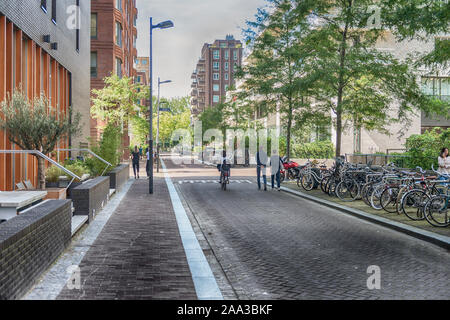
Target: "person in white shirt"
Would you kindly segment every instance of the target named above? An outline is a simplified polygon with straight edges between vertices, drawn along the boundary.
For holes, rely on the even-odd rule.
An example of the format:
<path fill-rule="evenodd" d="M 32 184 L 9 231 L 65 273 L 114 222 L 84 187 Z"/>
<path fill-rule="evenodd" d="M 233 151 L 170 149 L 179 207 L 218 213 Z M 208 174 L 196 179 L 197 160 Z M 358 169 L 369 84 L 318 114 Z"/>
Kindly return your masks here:
<path fill-rule="evenodd" d="M 449 152 L 448 148 L 443 148 L 438 159 L 439 167 L 438 172 L 442 174 L 449 175 L 450 175 L 450 161 Z"/>

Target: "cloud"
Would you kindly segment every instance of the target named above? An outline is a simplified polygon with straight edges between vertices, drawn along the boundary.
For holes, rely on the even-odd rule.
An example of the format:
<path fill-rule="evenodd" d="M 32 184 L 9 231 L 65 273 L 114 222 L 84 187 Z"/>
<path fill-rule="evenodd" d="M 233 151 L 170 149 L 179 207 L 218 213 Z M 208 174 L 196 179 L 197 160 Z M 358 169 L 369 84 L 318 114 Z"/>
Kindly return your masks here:
<path fill-rule="evenodd" d="M 163 30 L 157 29 L 153 31 L 153 73 L 154 83 L 159 76 L 163 80 L 171 79 L 173 83 L 161 87 L 161 94 L 166 97 L 185 96 L 190 94 L 191 76 L 201 52 L 202 47 L 204 43 L 210 43 L 217 39 L 224 39 L 227 34 L 232 34 L 238 39 L 242 38 L 241 30 L 245 25 L 245 21 L 253 18 L 258 8 L 265 4 L 265 0 L 137 0 L 138 16 L 137 24 L 138 32 L 137 47 L 139 56 L 149 56 L 149 18 L 153 16 L 153 24 L 168 20 L 173 20 L 175 27 Z"/>

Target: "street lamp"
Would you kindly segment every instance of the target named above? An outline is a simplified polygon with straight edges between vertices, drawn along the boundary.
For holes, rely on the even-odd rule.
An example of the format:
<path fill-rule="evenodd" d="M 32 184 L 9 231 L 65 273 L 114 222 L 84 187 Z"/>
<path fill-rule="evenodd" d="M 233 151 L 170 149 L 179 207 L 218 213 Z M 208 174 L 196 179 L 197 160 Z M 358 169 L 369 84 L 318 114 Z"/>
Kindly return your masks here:
<path fill-rule="evenodd" d="M 150 127 L 149 132 L 149 154 L 151 158 L 149 172 L 149 193 L 153 195 L 153 128 L 152 124 L 153 118 L 153 82 L 152 84 L 153 78 L 153 73 L 152 75 L 153 70 L 152 43 L 152 39 L 153 29 L 165 29 L 170 28 L 174 26 L 173 22 L 169 20 L 160 23 L 156 25 L 153 25 L 152 17 L 150 17 L 150 61 L 149 65 L 150 77 L 150 96 L 149 119 L 149 123 Z"/>
<path fill-rule="evenodd" d="M 173 82 L 171 80 L 161 81 L 160 80 L 159 76 L 158 79 L 158 90 L 157 109 L 157 133 L 156 137 L 157 157 L 157 172 L 159 172 L 160 160 L 160 155 L 159 136 L 159 128 L 160 108 L 160 85 L 162 84 L 169 83 Z"/>

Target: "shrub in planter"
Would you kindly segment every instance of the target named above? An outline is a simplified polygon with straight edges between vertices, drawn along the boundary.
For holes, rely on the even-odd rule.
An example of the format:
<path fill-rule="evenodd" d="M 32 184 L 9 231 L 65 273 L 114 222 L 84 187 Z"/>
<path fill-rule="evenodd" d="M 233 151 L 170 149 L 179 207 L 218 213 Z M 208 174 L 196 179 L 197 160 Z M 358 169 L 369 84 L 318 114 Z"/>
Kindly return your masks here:
<path fill-rule="evenodd" d="M 46 176 L 46 183 L 47 187 L 58 187 L 58 185 L 59 177 L 65 174 L 63 170 L 62 170 L 56 166 L 53 165 L 47 169 Z"/>

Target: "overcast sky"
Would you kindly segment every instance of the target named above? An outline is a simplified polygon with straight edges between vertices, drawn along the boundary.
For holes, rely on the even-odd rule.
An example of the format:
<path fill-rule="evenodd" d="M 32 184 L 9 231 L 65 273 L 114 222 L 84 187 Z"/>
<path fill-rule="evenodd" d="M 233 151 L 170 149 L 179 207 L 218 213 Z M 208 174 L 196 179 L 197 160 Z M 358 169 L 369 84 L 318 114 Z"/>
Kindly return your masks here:
<path fill-rule="evenodd" d="M 139 56 L 149 56 L 149 17 L 153 17 L 153 24 L 168 20 L 173 20 L 175 27 L 170 29 L 155 29 L 153 33 L 153 78 L 156 86 L 158 75 L 162 81 L 170 79 L 174 83 L 161 85 L 161 95 L 167 97 L 185 96 L 190 94 L 191 75 L 200 56 L 201 50 L 204 43 L 211 43 L 217 39 L 224 39 L 227 34 L 232 34 L 237 39 L 242 40 L 242 29 L 248 19 L 252 20 L 258 8 L 265 4 L 265 0 L 137 0 L 138 14 L 137 28 L 138 32 L 137 48 Z"/>

